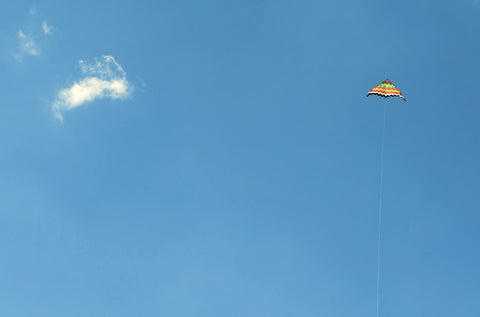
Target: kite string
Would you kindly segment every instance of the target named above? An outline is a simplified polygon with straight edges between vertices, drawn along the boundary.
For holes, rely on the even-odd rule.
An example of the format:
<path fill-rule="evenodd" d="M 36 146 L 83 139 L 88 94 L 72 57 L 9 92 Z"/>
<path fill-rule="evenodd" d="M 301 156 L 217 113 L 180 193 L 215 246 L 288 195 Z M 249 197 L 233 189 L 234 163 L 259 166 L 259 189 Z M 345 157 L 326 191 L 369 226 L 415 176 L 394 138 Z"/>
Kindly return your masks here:
<path fill-rule="evenodd" d="M 382 133 L 381 149 L 380 162 L 380 173 L 379 192 L 378 215 L 378 228 L 377 251 L 377 272 L 376 295 L 376 316 L 379 317 L 379 298 L 380 276 L 380 268 L 381 234 L 382 207 L 383 199 L 383 178 L 384 156 L 384 149 L 385 133 L 386 119 L 387 107 L 388 106 L 384 105 L 384 111 Z"/>

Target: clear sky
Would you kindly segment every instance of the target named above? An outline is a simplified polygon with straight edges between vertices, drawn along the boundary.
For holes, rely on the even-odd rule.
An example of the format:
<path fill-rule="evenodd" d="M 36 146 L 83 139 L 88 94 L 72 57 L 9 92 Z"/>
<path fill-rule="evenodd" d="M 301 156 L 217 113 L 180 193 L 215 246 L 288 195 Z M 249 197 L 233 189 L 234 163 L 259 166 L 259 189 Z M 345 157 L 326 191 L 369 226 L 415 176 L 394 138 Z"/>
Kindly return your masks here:
<path fill-rule="evenodd" d="M 381 138 L 384 105 L 387 109 L 384 155 L 382 252 L 381 257 L 380 316 L 480 317 L 480 196 L 480 115 L 477 74 L 480 69 L 480 0 L 334 1 L 302 0 L 48 1 L 3 3 L 0 15 L 0 317 L 200 316 L 286 316 L 373 317 L 376 311 L 377 235 Z M 366 97 L 367 91 L 388 77 L 408 99 Z"/>

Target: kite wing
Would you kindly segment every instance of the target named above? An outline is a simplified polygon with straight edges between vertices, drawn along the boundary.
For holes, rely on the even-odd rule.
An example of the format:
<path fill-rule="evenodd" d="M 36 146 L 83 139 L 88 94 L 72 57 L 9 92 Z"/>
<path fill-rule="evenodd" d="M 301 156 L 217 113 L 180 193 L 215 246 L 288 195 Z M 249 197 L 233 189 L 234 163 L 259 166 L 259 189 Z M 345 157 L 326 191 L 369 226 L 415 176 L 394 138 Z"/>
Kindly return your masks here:
<path fill-rule="evenodd" d="M 385 98 L 392 97 L 399 97 L 406 101 L 405 97 L 403 95 L 400 91 L 392 82 L 387 79 L 386 80 L 382 82 L 378 85 L 376 86 L 367 93 L 367 97 L 370 95 L 375 95 L 380 96 Z"/>

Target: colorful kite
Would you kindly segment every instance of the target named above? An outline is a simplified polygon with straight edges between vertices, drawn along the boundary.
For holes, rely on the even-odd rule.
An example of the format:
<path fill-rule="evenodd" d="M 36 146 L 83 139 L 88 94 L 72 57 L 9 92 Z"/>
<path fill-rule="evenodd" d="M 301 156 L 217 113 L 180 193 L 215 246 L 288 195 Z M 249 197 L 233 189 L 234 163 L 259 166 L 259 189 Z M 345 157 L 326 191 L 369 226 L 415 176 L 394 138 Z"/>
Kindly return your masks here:
<path fill-rule="evenodd" d="M 376 86 L 367 93 L 367 97 L 370 95 L 375 95 L 380 96 L 385 98 L 392 97 L 399 97 L 406 101 L 405 97 L 403 95 L 400 91 L 392 82 L 387 79 L 386 80 L 382 82 L 378 85 Z"/>

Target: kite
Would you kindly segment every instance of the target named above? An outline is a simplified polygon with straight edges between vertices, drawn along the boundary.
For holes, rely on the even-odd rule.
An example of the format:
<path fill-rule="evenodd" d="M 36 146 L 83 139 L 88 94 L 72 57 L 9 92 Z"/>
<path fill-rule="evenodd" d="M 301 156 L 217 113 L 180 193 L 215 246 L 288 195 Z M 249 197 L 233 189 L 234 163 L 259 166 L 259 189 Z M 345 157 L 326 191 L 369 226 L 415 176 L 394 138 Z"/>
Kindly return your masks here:
<path fill-rule="evenodd" d="M 376 86 L 367 93 L 367 97 L 370 95 L 375 95 L 386 98 L 391 97 L 399 97 L 406 101 L 405 97 L 403 95 L 400 91 L 392 82 L 387 79 Z"/>
<path fill-rule="evenodd" d="M 382 135 L 381 152 L 380 159 L 380 171 L 379 192 L 378 215 L 378 227 L 377 250 L 377 268 L 376 303 L 376 317 L 379 317 L 380 291 L 380 273 L 381 241 L 382 211 L 383 189 L 383 177 L 384 155 L 385 128 L 386 122 L 387 106 L 385 103 L 384 110 L 383 122 Z M 406 101 L 405 97 L 403 95 L 397 87 L 390 81 L 387 79 L 382 82 L 373 88 L 367 93 L 367 97 L 370 95 L 375 95 L 386 98 L 393 97 L 399 97 Z"/>

